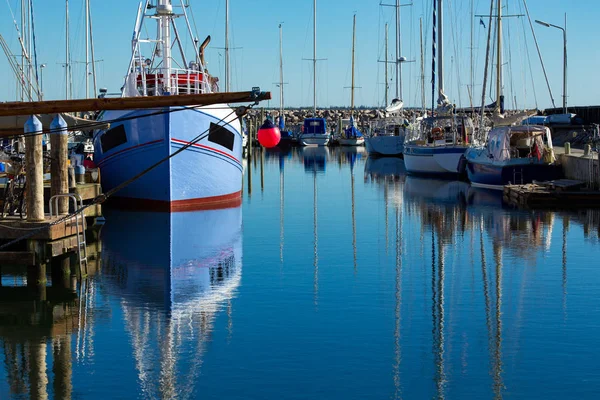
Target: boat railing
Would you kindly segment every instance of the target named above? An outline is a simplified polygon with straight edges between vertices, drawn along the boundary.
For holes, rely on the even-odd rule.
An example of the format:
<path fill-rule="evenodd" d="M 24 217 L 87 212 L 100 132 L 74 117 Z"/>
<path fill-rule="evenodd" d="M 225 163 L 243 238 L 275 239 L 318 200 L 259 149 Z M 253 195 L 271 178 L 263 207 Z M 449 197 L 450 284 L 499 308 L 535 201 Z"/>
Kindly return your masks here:
<path fill-rule="evenodd" d="M 180 69 L 172 68 L 169 79 L 170 93 L 176 95 L 181 94 L 195 94 L 210 93 L 215 91 L 209 75 L 198 70 L 192 69 Z M 143 73 L 137 73 L 137 87 L 140 93 L 151 95 L 161 95 L 164 85 L 163 73 L 152 73 L 144 71 Z"/>

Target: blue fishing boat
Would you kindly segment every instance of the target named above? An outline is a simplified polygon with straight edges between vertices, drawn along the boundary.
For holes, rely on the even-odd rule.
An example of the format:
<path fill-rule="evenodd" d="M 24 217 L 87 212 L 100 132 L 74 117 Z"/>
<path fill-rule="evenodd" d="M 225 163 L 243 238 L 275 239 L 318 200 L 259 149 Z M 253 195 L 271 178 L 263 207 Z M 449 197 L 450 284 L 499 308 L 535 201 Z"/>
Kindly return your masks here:
<path fill-rule="evenodd" d="M 147 110 L 107 111 L 100 113 L 99 121 L 112 121 L 109 129 L 95 132 L 95 160 L 101 171 L 104 192 L 117 187 L 153 165 L 185 147 L 181 153 L 158 166 L 115 194 L 115 202 L 140 209 L 171 211 L 187 211 L 239 205 L 241 201 L 243 134 L 238 117 L 227 104 L 219 104 L 205 107 L 169 107 Z M 190 59 L 177 61 L 172 54 L 173 43 L 181 41 L 175 26 L 176 15 L 170 0 L 152 0 L 145 7 L 140 3 L 133 36 L 132 53 L 121 97 L 152 96 L 169 96 L 210 93 L 218 90 L 217 79 L 209 74 L 204 61 L 204 51 L 210 40 L 210 35 Z M 142 39 L 139 35 L 151 29 L 143 23 L 148 20 L 157 22 L 157 40 Z M 181 10 L 187 20 L 186 7 Z"/>
<path fill-rule="evenodd" d="M 490 130 L 485 146 L 470 148 L 465 154 L 467 162 L 467 174 L 473 186 L 494 189 L 501 189 L 509 183 L 520 184 L 557 179 L 561 177 L 561 169 L 555 162 L 550 129 L 544 126 L 534 125 L 530 126 L 518 126 L 498 127 Z"/>

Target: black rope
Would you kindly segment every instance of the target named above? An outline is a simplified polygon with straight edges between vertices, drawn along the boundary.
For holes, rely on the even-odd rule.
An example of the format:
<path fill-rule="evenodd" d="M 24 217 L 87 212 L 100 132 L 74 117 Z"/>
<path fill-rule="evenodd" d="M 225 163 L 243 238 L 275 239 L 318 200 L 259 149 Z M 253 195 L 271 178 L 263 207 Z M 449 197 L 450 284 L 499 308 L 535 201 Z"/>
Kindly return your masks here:
<path fill-rule="evenodd" d="M 39 228 L 34 228 L 28 233 L 18 238 L 4 244 L 0 246 L 0 251 L 21 241 L 29 238 L 46 229 L 64 222 L 72 218 L 81 213 L 86 209 L 94 205 L 104 203 L 108 198 L 159 166 L 161 164 L 169 160 L 200 141 L 206 137 L 210 129 L 208 128 L 182 147 L 173 153 L 157 162 L 121 184 L 107 192 L 100 195 L 93 199 L 90 203 L 79 208 L 72 213 Z M 219 120 L 218 123 L 226 122 L 224 126 L 229 126 L 232 124 L 224 121 L 236 112 L 239 117 L 253 107 L 251 106 L 240 107 Z"/>

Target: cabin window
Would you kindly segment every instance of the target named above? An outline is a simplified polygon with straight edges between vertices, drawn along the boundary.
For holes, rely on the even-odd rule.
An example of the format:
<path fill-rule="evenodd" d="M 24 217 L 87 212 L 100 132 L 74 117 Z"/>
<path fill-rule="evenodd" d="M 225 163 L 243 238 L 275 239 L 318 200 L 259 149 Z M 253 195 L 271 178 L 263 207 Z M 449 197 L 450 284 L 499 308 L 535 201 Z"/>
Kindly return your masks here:
<path fill-rule="evenodd" d="M 210 126 L 208 140 L 212 142 L 220 145 L 232 151 L 234 146 L 235 135 L 225 127 L 218 125 L 214 123 L 211 123 Z"/>
<path fill-rule="evenodd" d="M 123 125 L 119 125 L 106 131 L 101 138 L 101 145 L 103 153 L 105 153 L 118 146 L 127 142 L 127 138 L 125 129 Z"/>

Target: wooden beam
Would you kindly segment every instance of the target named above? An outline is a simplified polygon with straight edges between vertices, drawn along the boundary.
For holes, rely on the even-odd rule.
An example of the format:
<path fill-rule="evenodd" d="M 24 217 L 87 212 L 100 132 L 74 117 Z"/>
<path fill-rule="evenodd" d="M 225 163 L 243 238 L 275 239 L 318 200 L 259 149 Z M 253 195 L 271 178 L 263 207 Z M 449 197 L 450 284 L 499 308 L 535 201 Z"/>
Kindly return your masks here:
<path fill-rule="evenodd" d="M 0 103 L 0 116 L 8 116 L 42 114 L 53 114 L 69 112 L 77 112 L 107 110 L 116 110 L 158 108 L 172 106 L 200 106 L 270 100 L 271 92 L 248 92 L 235 92 L 200 94 L 163 96 L 130 97 L 124 98 L 105 98 L 27 102 L 16 102 Z"/>
<path fill-rule="evenodd" d="M 26 266 L 35 265 L 35 252 L 31 251 L 14 251 L 8 252 L 2 251 L 0 254 L 0 264 L 8 265 L 21 266 Z"/>

